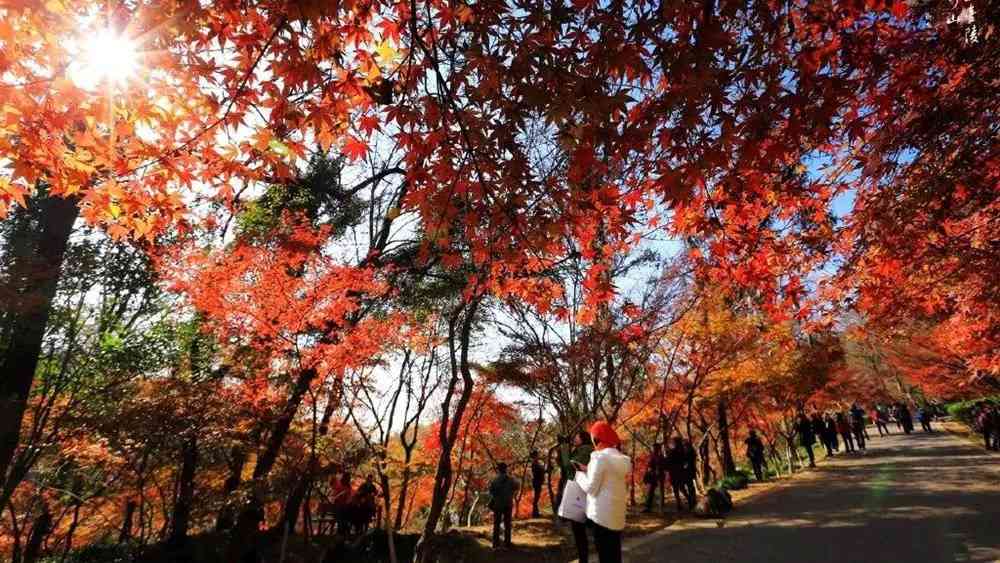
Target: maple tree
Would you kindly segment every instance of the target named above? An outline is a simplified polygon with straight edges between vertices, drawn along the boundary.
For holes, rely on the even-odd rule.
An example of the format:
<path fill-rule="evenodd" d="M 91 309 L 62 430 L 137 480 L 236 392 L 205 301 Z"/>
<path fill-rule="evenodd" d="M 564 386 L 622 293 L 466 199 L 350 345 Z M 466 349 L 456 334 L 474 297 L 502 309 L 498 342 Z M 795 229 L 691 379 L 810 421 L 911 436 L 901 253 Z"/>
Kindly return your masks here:
<path fill-rule="evenodd" d="M 62 346 L 50 330 L 60 318 L 59 284 L 74 277 L 71 235 L 84 223 L 148 256 L 159 283 L 178 299 L 174 321 L 195 319 L 209 347 L 215 387 L 177 382 L 180 403 L 229 393 L 244 427 L 223 439 L 185 429 L 167 448 L 175 458 L 136 472 L 134 482 L 176 474 L 179 502 L 160 501 L 177 543 L 185 537 L 202 475 L 222 476 L 216 526 L 230 531 L 229 561 L 253 545 L 261 521 L 295 523 L 330 456 L 315 446 L 366 385 L 344 377 L 376 369 L 433 315 L 445 326 L 435 346 L 443 352 L 432 476 L 411 496 L 428 502 L 421 559 L 468 461 L 479 475 L 487 462 L 463 438 L 482 415 L 481 386 L 512 382 L 545 403 L 564 432 L 597 415 L 634 424 L 636 442 L 674 431 L 683 411 L 687 435 L 718 451 L 723 474 L 733 469 L 732 420 L 754 418 L 777 427 L 779 419 L 753 408 L 752 396 L 766 393 L 777 412 L 824 398 L 807 374 L 810 352 L 835 364 L 831 327 L 846 307 L 862 313 L 865 327 L 884 336 L 885 363 L 932 396 L 971 394 L 993 389 L 1000 370 L 997 280 L 997 39 L 994 1 L 650 2 L 462 2 L 373 0 L 244 2 L 25 0 L 0 7 L 0 217 L 4 222 L 0 308 L 0 465 L 5 497 L 55 506 L 33 485 L 21 489 L 26 448 L 39 426 L 33 392 L 46 384 L 46 347 Z M 132 76 L 90 84 L 78 79 L 88 42 L 104 34 L 137 53 Z M 659 237 L 681 240 L 677 269 L 663 273 L 646 295 L 628 295 L 622 278 Z M 505 356 L 478 367 L 474 350 L 489 326 L 511 341 Z M 23 551 L 35 554 L 61 518 L 42 508 Z M 882 392 L 856 370 L 834 370 L 834 383 L 861 392 Z M 322 415 L 312 441 L 301 416 L 309 407 Z M 368 450 L 387 446 L 354 421 Z M 154 414 L 181 408 L 166 400 L 146 406 Z M 171 432 L 152 423 L 142 443 Z M 400 493 L 395 522 L 401 525 L 407 493 Z M 310 470 L 295 475 L 293 460 L 305 460 Z M 149 377 L 152 366 L 122 371 Z M 59 391 L 53 405 L 75 405 Z M 781 359 L 764 366 L 761 354 Z"/>

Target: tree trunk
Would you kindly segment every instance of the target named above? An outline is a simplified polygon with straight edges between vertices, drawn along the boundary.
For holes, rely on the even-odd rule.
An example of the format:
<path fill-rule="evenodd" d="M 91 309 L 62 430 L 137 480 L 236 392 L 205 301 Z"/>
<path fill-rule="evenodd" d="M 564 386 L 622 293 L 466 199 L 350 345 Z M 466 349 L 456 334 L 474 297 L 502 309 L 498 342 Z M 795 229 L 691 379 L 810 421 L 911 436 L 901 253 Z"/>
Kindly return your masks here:
<path fill-rule="evenodd" d="M 33 527 L 24 551 L 23 563 L 35 563 L 40 555 L 42 546 L 52 527 L 52 517 L 47 506 L 43 506 L 43 510 Z"/>
<path fill-rule="evenodd" d="M 304 500 L 314 480 L 314 470 L 310 467 L 304 472 L 296 482 L 292 490 L 286 499 L 282 512 L 282 516 L 273 529 L 278 530 L 286 528 L 292 532 L 294 532 L 297 525 L 298 517 L 301 511 Z M 315 463 L 311 460 L 310 464 Z"/>
<path fill-rule="evenodd" d="M 0 478 L 5 480 L 17 447 L 25 409 L 39 359 L 44 333 L 55 294 L 69 237 L 78 214 L 77 199 L 40 196 L 31 199 L 27 209 L 17 211 L 14 225 L 3 257 L 8 275 L 6 283 L 0 284 L 0 306 L 3 310 L 3 324 L 0 328 L 0 397 Z"/>
<path fill-rule="evenodd" d="M 276 525 L 278 529 L 286 527 L 293 533 L 297 523 L 298 515 L 301 511 L 303 502 L 312 486 L 316 476 L 319 462 L 315 449 L 312 449 L 307 468 L 302 474 L 286 500 L 281 521 Z M 331 392 L 324 409 L 317 433 L 318 437 L 325 437 L 328 433 L 332 416 L 339 402 L 335 393 Z"/>
<path fill-rule="evenodd" d="M 711 443 L 710 443 L 711 437 L 706 437 L 699 446 L 699 454 L 702 464 L 702 484 L 705 488 L 709 487 L 714 479 L 714 472 L 711 465 L 710 456 Z"/>
<path fill-rule="evenodd" d="M 406 503 L 411 476 L 410 462 L 410 451 L 408 451 L 404 457 L 404 465 L 398 498 L 394 526 L 394 530 L 401 530 L 404 518 L 404 511 Z"/>
<path fill-rule="evenodd" d="M 382 493 L 382 510 L 385 516 L 382 523 L 385 529 L 390 563 L 398 563 L 398 557 L 396 551 L 393 523 L 390 514 L 392 504 L 390 492 L 391 486 L 389 476 L 381 469 L 382 465 L 379 464 L 378 474 Z"/>
<path fill-rule="evenodd" d="M 179 491 L 178 498 L 173 511 L 171 532 L 167 542 L 168 546 L 175 547 L 181 547 L 187 540 L 190 517 L 194 494 L 194 482 L 198 458 L 197 436 L 193 435 L 186 440 L 182 449 L 182 465 L 179 483 Z"/>
<path fill-rule="evenodd" d="M 726 398 L 720 398 L 717 405 L 718 415 L 719 437 L 719 444 L 721 448 L 721 463 L 724 477 L 728 477 L 736 472 L 736 468 L 731 447 L 728 422 L 727 403 Z"/>
<path fill-rule="evenodd" d="M 6 505 L 9 511 L 11 523 L 10 524 L 12 533 L 7 537 L 10 537 L 12 545 L 11 559 L 11 563 L 21 563 L 21 557 L 22 553 L 21 544 L 21 528 L 18 526 L 17 517 L 13 504 L 8 501 Z"/>
<path fill-rule="evenodd" d="M 247 460 L 247 445 L 241 444 L 231 448 L 229 468 L 229 475 L 224 483 L 222 493 L 226 503 L 220 511 L 216 521 L 215 528 L 216 531 L 222 531 L 230 529 L 233 525 L 235 517 L 234 506 L 230 503 L 229 498 L 239 487 L 242 481 L 242 473 Z"/>
<path fill-rule="evenodd" d="M 281 447 L 304 397 L 317 373 L 312 369 L 305 369 L 300 372 L 287 402 L 268 437 L 264 451 L 259 455 L 254 469 L 252 491 L 240 510 L 228 545 L 226 560 L 231 563 L 239 563 L 246 552 L 254 549 L 253 544 L 260 524 L 263 518 L 262 493 L 261 489 L 276 461 Z"/>
<path fill-rule="evenodd" d="M 135 500 L 130 498 L 126 503 L 124 518 L 118 541 L 120 543 L 124 543 L 131 539 L 132 533 L 132 526 L 134 514 L 137 507 Z"/>
<path fill-rule="evenodd" d="M 79 523 L 79 516 L 82 505 L 78 502 L 77 502 L 74 507 L 71 523 L 65 537 L 65 546 L 62 555 L 60 559 L 60 563 L 64 562 L 68 556 L 72 548 L 74 535 Z"/>
<path fill-rule="evenodd" d="M 439 431 L 441 447 L 433 488 L 431 504 L 426 522 L 418 543 L 416 560 L 420 563 L 424 563 L 430 559 L 431 553 L 429 542 L 434 535 L 450 491 L 453 477 L 451 455 L 463 419 L 464 413 L 472 394 L 474 383 L 469 365 L 468 356 L 470 336 L 478 304 L 478 299 L 469 303 L 462 323 L 459 340 L 459 358 L 456 358 L 455 347 L 454 320 L 449 330 L 449 340 L 452 375 L 442 407 L 442 421 Z M 463 385 L 453 413 L 450 404 L 459 383 L 459 375 Z"/>

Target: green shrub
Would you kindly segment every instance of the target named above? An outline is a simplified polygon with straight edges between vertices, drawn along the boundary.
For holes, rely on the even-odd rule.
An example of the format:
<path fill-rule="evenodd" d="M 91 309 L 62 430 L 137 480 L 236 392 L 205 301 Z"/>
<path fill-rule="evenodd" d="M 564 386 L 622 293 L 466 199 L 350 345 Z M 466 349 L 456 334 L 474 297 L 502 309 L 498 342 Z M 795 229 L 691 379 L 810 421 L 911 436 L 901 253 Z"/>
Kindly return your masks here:
<path fill-rule="evenodd" d="M 106 543 L 97 543 L 70 552 L 65 559 L 65 563 L 131 563 L 138 560 L 141 549 L 138 545 L 131 543 L 114 544 Z M 42 559 L 42 563 L 56 563 L 62 560 L 61 556 L 53 556 Z"/>
<path fill-rule="evenodd" d="M 996 406 L 1000 406 L 1000 396 L 989 396 L 963 401 L 959 401 L 947 404 L 944 408 L 950 416 L 970 426 L 974 426 L 976 413 L 978 405 L 984 402 L 990 403 Z"/>
<path fill-rule="evenodd" d="M 750 478 L 748 472 L 738 469 L 738 470 L 722 479 L 717 482 L 716 487 L 723 490 L 737 490 L 744 489 L 748 486 Z"/>

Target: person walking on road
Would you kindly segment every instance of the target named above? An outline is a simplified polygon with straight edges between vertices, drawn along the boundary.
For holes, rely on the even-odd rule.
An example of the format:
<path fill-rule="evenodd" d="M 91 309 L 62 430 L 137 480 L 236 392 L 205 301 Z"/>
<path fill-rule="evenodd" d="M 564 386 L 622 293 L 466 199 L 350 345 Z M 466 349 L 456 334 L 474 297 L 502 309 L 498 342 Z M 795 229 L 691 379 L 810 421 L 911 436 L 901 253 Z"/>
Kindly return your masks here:
<path fill-rule="evenodd" d="M 492 548 L 497 550 L 500 546 L 500 528 L 502 523 L 504 530 L 503 546 L 512 547 L 512 517 L 515 493 L 518 487 L 517 482 L 508 475 L 508 468 L 506 463 L 498 463 L 497 468 L 497 477 L 489 484 L 489 493 L 491 497 L 489 507 L 493 513 Z"/>
<path fill-rule="evenodd" d="M 918 408 L 917 416 L 920 423 L 924 432 L 932 433 L 933 431 L 931 424 L 933 416 L 930 408 L 926 406 Z"/>
<path fill-rule="evenodd" d="M 865 430 L 866 422 L 864 418 L 864 411 L 856 404 L 852 406 L 850 411 L 851 423 L 851 428 L 857 448 L 862 451 L 866 449 L 865 438 L 866 440 L 866 434 Z"/>
<path fill-rule="evenodd" d="M 627 478 L 631 471 L 631 459 L 619 451 L 620 439 L 609 423 L 600 420 L 592 426 L 590 431 L 595 447 L 587 466 L 579 465 L 576 481 L 587 495 L 586 515 L 593 527 L 595 545 L 600 563 L 622 563 L 621 541 L 622 531 L 625 527 L 626 512 L 628 499 Z"/>
<path fill-rule="evenodd" d="M 982 434 L 985 448 L 992 449 L 991 435 L 992 433 L 992 423 L 990 410 L 985 403 L 980 403 L 977 407 L 974 419 L 975 429 Z"/>
<path fill-rule="evenodd" d="M 682 494 L 687 497 L 686 488 L 687 474 L 685 468 L 685 450 L 683 438 L 678 437 L 673 438 L 673 446 L 665 456 L 664 465 L 669 476 L 670 484 L 675 500 L 678 512 L 683 510 L 682 499 L 681 501 Z"/>
<path fill-rule="evenodd" d="M 888 420 L 888 415 L 884 408 L 880 405 L 876 405 L 872 412 L 872 419 L 877 428 L 880 436 L 889 435 L 890 433 L 887 426 Z"/>
<path fill-rule="evenodd" d="M 812 415 L 811 422 L 813 432 L 816 438 L 825 448 L 827 452 L 827 456 L 832 456 L 833 452 L 826 434 L 826 427 L 824 422 L 820 413 L 817 412 Z"/>
<path fill-rule="evenodd" d="M 996 410 L 992 408 L 986 403 L 981 403 L 976 418 L 976 425 L 978 430 L 982 433 L 986 449 L 997 449 L 997 444 L 996 435 L 998 430 L 997 425 L 998 420 Z"/>
<path fill-rule="evenodd" d="M 836 423 L 837 431 L 844 443 L 845 452 L 851 453 L 855 451 L 854 443 L 851 434 L 851 428 L 843 412 L 838 412 L 836 415 Z"/>
<path fill-rule="evenodd" d="M 899 417 L 902 427 L 903 432 L 906 434 L 910 434 L 914 430 L 912 415 L 908 406 L 903 403 L 899 403 L 898 407 Z"/>
<path fill-rule="evenodd" d="M 865 440 L 869 440 L 872 438 L 868 434 L 868 422 L 865 418 L 865 409 L 861 408 L 856 402 L 851 407 L 851 430 L 855 432 L 854 441 L 861 450 L 865 449 Z M 860 440 L 858 437 L 860 434 Z"/>
<path fill-rule="evenodd" d="M 751 463 L 756 480 L 761 483 L 764 479 L 764 474 L 763 470 L 764 464 L 764 445 L 757 435 L 755 429 L 750 429 L 748 437 L 745 442 L 747 447 L 746 453 L 747 457 Z"/>
<path fill-rule="evenodd" d="M 815 467 L 815 460 L 812 448 L 816 439 L 811 422 L 804 413 L 800 413 L 795 429 L 800 441 L 800 445 L 805 448 L 809 459 L 809 467 Z"/>
<path fill-rule="evenodd" d="M 828 412 L 825 416 L 825 428 L 824 437 L 828 442 L 834 454 L 839 453 L 839 447 L 838 432 L 835 420 Z"/>
<path fill-rule="evenodd" d="M 992 427 L 992 450 L 1000 450 L 1000 406 L 991 406 L 993 407 L 988 407 L 991 413 Z"/>

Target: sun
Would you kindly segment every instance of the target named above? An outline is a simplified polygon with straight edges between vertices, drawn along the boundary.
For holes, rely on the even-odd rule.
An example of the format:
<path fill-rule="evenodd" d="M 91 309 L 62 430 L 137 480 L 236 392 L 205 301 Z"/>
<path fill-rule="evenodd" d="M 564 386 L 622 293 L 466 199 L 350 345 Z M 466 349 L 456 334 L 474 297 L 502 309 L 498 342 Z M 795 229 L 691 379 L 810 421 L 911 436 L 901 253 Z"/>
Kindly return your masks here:
<path fill-rule="evenodd" d="M 136 75 L 139 67 L 139 53 L 136 43 L 127 37 L 110 29 L 101 29 L 94 32 L 92 36 L 81 38 L 78 42 L 77 60 L 68 68 L 71 79 L 80 87 L 86 89 L 93 89 L 105 83 L 114 86 L 123 86 Z"/>

